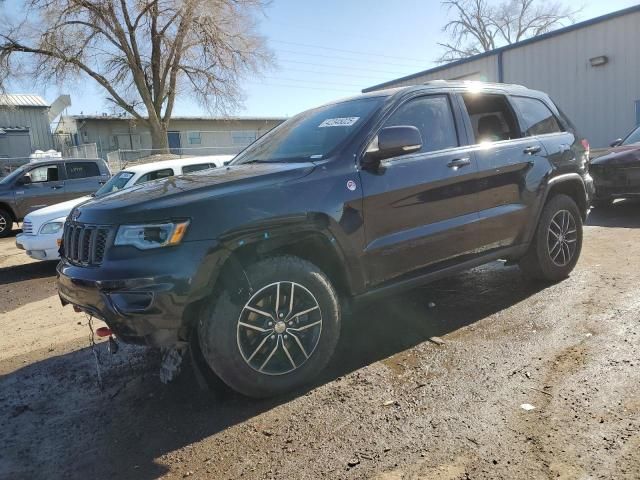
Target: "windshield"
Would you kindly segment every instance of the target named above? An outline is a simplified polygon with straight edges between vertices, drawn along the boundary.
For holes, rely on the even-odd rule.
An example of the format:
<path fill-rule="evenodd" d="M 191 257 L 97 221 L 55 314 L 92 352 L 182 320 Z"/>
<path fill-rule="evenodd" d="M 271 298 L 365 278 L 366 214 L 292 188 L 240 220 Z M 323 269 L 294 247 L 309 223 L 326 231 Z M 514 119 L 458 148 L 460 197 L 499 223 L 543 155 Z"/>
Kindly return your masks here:
<path fill-rule="evenodd" d="M 128 181 L 134 176 L 134 172 L 120 171 L 104 184 L 100 189 L 96 191 L 95 196 L 98 197 L 120 190 L 125 187 Z"/>
<path fill-rule="evenodd" d="M 622 145 L 628 145 L 638 143 L 640 143 L 640 127 L 638 127 L 628 135 L 622 143 Z"/>
<path fill-rule="evenodd" d="M 230 164 L 235 165 L 252 162 L 310 161 L 320 159 L 327 156 L 343 143 L 347 138 L 361 127 L 384 101 L 385 97 L 370 97 L 338 103 L 306 111 L 288 120 L 255 142 L 237 156 Z"/>
<path fill-rule="evenodd" d="M 0 178 L 0 184 L 8 184 L 12 182 L 12 181 L 20 176 L 26 171 L 26 167 L 20 167 L 12 172 L 8 175 L 6 177 Z"/>

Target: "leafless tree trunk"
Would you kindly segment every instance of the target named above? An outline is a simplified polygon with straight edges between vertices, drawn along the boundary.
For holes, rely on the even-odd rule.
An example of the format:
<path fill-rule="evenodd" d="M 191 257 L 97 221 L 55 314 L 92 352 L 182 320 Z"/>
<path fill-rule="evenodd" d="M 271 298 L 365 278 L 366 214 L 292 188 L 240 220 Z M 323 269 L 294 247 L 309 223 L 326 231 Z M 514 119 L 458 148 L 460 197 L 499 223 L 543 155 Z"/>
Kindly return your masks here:
<path fill-rule="evenodd" d="M 446 0 L 441 2 L 455 17 L 444 26 L 443 31 L 449 35 L 451 42 L 439 43 L 446 51 L 437 61 L 444 63 L 471 56 L 542 34 L 574 22 L 582 8 L 563 7 L 560 2 L 537 0 L 508 0 L 493 4 L 487 0 Z"/>
<path fill-rule="evenodd" d="M 150 129 L 153 148 L 163 152 L 168 150 L 167 130 L 178 96 L 191 96 L 211 111 L 225 112 L 236 107 L 241 99 L 240 81 L 245 75 L 258 73 L 273 63 L 272 55 L 256 29 L 256 14 L 261 13 L 265 0 L 24 0 L 23 10 L 17 15 L 0 17 L 0 90 L 10 76 L 33 78 L 44 82 L 55 81 L 61 83 L 72 77 L 87 76 L 99 84 L 108 94 L 108 100 Z"/>

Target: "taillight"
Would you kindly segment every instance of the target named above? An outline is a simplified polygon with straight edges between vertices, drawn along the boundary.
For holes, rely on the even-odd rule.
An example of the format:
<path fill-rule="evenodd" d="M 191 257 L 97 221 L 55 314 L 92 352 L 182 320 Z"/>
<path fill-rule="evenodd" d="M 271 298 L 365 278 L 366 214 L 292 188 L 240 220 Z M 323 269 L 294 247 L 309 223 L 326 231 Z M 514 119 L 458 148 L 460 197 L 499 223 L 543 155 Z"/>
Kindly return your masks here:
<path fill-rule="evenodd" d="M 583 139 L 582 138 L 581 143 L 585 151 L 587 158 L 589 158 L 590 151 L 590 147 L 589 143 L 587 139 Z"/>

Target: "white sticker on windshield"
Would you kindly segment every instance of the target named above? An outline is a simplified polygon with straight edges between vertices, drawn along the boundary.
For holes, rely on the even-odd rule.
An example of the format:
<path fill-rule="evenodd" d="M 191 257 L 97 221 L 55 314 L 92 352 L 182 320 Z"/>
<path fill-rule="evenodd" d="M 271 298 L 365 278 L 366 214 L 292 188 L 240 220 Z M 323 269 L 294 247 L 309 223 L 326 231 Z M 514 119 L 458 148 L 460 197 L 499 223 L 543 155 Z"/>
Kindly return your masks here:
<path fill-rule="evenodd" d="M 133 173 L 125 172 L 121 174 L 121 178 L 128 180 L 129 179 L 134 175 Z"/>
<path fill-rule="evenodd" d="M 358 121 L 360 117 L 342 117 L 338 118 L 332 118 L 324 120 L 319 126 L 319 128 L 332 127 L 349 127 L 354 125 Z"/>

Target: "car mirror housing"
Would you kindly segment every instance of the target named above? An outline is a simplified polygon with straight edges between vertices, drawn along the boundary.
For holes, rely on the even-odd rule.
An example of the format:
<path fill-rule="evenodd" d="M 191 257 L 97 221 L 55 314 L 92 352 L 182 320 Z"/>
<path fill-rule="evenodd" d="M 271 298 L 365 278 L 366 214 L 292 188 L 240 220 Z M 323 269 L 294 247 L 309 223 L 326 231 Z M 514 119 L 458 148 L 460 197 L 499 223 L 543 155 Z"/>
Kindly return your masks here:
<path fill-rule="evenodd" d="M 623 141 L 623 139 L 619 138 L 610 143 L 610 147 L 616 147 L 621 145 Z"/>
<path fill-rule="evenodd" d="M 24 175 L 18 180 L 17 184 L 22 185 L 27 185 L 32 183 L 31 179 L 28 175 Z"/>
<path fill-rule="evenodd" d="M 405 125 L 407 126 L 396 126 L 386 127 L 381 130 L 377 137 L 377 149 L 376 142 L 372 142 L 372 147 L 365 154 L 363 158 L 363 166 L 367 168 L 377 168 L 382 160 L 393 157 L 413 153 L 421 149 L 423 141 L 419 130 L 414 126 Z"/>

